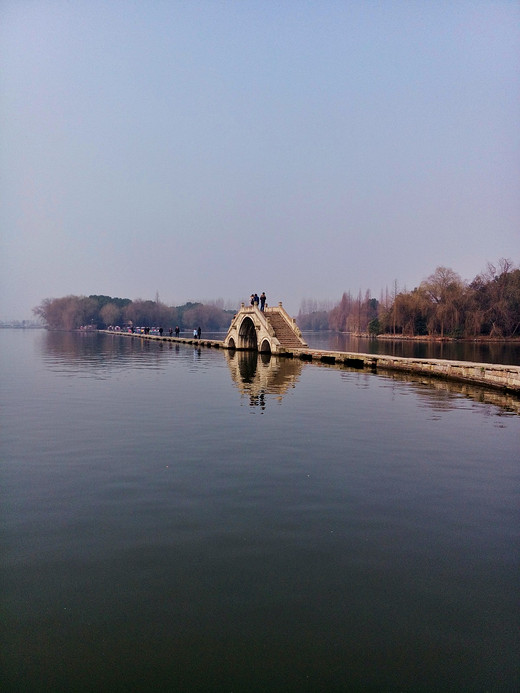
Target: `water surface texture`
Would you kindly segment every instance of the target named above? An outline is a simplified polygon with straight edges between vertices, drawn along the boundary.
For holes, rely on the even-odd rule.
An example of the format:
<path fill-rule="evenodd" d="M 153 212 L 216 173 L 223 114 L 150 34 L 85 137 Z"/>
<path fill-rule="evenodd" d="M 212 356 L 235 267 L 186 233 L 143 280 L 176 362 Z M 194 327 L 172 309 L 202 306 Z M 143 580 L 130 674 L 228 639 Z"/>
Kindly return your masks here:
<path fill-rule="evenodd" d="M 405 339 L 389 339 L 357 337 L 349 333 L 323 332 L 305 332 L 303 338 L 311 348 L 374 354 L 381 354 L 411 358 L 441 359 L 513 365 L 520 365 L 520 341 L 494 341 L 450 340 L 446 341 Z"/>
<path fill-rule="evenodd" d="M 127 691 L 131 690 L 214 691 L 515 691 L 519 679 L 518 576 L 519 560 L 520 416 L 497 393 L 389 376 L 241 353 L 111 336 L 2 330 L 2 453 L 1 457 L 2 569 L 2 668 L 4 691 Z"/>

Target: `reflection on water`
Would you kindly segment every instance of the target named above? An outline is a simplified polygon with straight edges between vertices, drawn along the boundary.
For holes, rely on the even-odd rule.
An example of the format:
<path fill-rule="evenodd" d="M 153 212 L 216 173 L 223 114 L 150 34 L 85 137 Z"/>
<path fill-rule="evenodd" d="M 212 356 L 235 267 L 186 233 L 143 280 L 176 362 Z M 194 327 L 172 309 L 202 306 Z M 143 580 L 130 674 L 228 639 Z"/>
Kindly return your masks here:
<path fill-rule="evenodd" d="M 290 388 L 294 388 L 300 376 L 303 366 L 301 360 L 274 357 L 269 354 L 259 354 L 255 352 L 237 351 L 225 351 L 226 359 L 233 380 L 243 396 L 249 398 L 249 406 L 257 406 L 264 410 L 267 402 L 266 395 L 277 395 L 277 399 L 280 403 L 283 396 Z"/>
<path fill-rule="evenodd" d="M 306 332 L 304 337 L 310 348 L 325 349 L 340 351 L 386 355 L 413 358 L 440 359 L 468 361 L 479 363 L 493 363 L 513 365 L 520 365 L 520 342 L 513 343 L 497 342 L 486 343 L 471 341 L 423 341 L 382 339 L 357 337 L 352 334 L 328 332 Z"/>
<path fill-rule="evenodd" d="M 488 404 L 498 408 L 497 412 L 500 416 L 500 409 L 506 410 L 502 413 L 512 413 L 520 415 L 520 397 L 496 390 L 481 388 L 476 385 L 461 382 L 445 380 L 438 378 L 416 376 L 412 374 L 407 377 L 404 373 L 388 371 L 384 375 L 378 372 L 378 377 L 401 383 L 405 382 L 409 384 L 420 400 L 433 409 L 451 410 L 457 406 L 457 401 L 453 395 L 465 398 L 479 404 Z"/>
<path fill-rule="evenodd" d="M 0 402 L 3 418 L 0 496 L 2 519 L 0 689 L 8 691 L 303 691 L 515 691 L 518 683 L 518 513 L 520 416 L 507 415 L 499 394 L 464 385 L 398 374 L 381 374 L 251 354 L 102 336 L 4 333 L 0 333 L 2 352 Z"/>
<path fill-rule="evenodd" d="M 207 368 L 207 362 L 201 358 L 202 351 L 200 347 L 194 348 L 172 343 L 151 341 L 114 335 L 42 331 L 37 335 L 42 341 L 42 352 L 47 366 L 54 371 L 67 375 L 82 371 L 88 371 L 88 376 L 103 379 L 115 371 L 131 368 L 164 371 L 169 355 L 193 355 L 192 366 Z M 304 363 L 298 359 L 280 357 L 254 352 L 225 350 L 220 352 L 224 357 L 233 381 L 243 397 L 248 399 L 250 406 L 265 410 L 268 395 L 275 395 L 278 402 L 299 381 Z M 380 370 L 377 376 L 389 378 L 394 381 L 415 383 L 423 397 L 431 397 L 433 402 L 439 394 L 463 396 L 476 402 L 492 404 L 505 410 L 520 414 L 520 397 L 470 384 L 419 375 L 385 371 L 384 376 Z M 348 372 L 354 369 L 338 364 L 332 366 L 313 361 L 312 368 L 333 368 Z M 447 395 L 444 405 L 448 407 L 454 400 Z M 338 339 L 346 335 L 334 335 L 335 345 L 339 346 Z M 216 356 L 217 352 L 206 352 Z M 356 346 L 352 341 L 350 347 Z"/>
<path fill-rule="evenodd" d="M 73 372 L 77 369 L 86 370 L 100 378 L 107 376 L 109 371 L 116 369 L 123 369 L 129 367 L 161 368 L 161 356 L 164 349 L 172 348 L 172 344 L 163 343 L 153 344 L 149 341 L 138 338 L 123 337 L 119 335 L 111 335 L 82 332 L 45 331 L 41 333 L 45 362 L 50 368 L 64 373 Z"/>
<path fill-rule="evenodd" d="M 300 360 L 250 352 L 225 352 L 232 379 L 242 394 L 249 399 L 250 406 L 259 406 L 263 411 L 267 403 L 266 395 L 272 394 L 277 395 L 276 400 L 280 402 L 289 389 L 295 388 L 305 364 Z M 434 409 L 452 410 L 457 404 L 453 396 L 459 396 L 480 404 L 489 404 L 520 416 L 520 397 L 510 393 L 504 393 L 499 390 L 484 388 L 468 383 L 394 371 L 379 371 L 377 375 L 366 373 L 364 375 L 394 382 L 409 383 L 419 397 Z M 342 365 L 330 365 L 315 361 L 310 367 L 340 370 L 344 376 L 353 373 L 359 374 L 359 370 Z"/>
<path fill-rule="evenodd" d="M 520 365 L 520 343 L 439 342 L 418 342 L 411 340 L 383 340 L 355 337 L 349 334 L 315 332 L 305 334 L 305 338 L 310 348 L 362 353 L 382 354 L 401 357 L 469 361 L 477 363 L 496 363 L 514 365 Z M 144 339 L 102 334 L 39 331 L 38 336 L 44 340 L 46 353 L 50 358 L 54 354 L 59 356 L 60 362 L 77 363 L 99 366 L 101 370 L 110 362 L 120 363 L 126 360 L 138 361 L 142 355 L 146 355 L 158 345 L 162 349 L 179 348 L 179 345 L 166 342 L 152 342 Z M 222 339 L 223 335 L 219 333 L 208 337 Z"/>

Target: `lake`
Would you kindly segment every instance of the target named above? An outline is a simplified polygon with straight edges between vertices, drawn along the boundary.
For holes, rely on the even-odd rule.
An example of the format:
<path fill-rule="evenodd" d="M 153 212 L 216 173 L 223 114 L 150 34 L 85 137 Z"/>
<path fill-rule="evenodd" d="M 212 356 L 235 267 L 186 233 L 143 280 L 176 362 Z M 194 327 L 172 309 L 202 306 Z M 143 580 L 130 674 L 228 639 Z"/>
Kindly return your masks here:
<path fill-rule="evenodd" d="M 303 338 L 311 348 L 349 352 L 390 355 L 399 357 L 469 361 L 480 363 L 495 363 L 511 365 L 520 365 L 520 341 L 490 341 L 454 340 L 442 341 L 438 340 L 426 341 L 411 339 L 389 339 L 358 337 L 350 333 L 325 332 L 307 332 L 303 334 Z"/>
<path fill-rule="evenodd" d="M 498 393 L 446 383 L 372 373 L 265 356 L 106 335 L 0 329 L 2 384 L 0 398 L 3 426 L 0 481 L 2 517 L 2 691 L 513 691 L 520 681 L 518 588 L 519 552 L 520 419 L 510 401 Z"/>

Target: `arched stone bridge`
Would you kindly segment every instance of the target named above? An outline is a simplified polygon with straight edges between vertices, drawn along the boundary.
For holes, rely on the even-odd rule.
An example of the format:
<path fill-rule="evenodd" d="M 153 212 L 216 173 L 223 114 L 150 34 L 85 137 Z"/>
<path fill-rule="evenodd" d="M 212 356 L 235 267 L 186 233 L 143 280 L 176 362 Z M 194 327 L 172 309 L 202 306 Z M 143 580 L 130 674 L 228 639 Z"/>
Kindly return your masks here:
<path fill-rule="evenodd" d="M 224 346 L 230 349 L 253 350 L 265 353 L 281 354 L 297 348 L 304 348 L 308 346 L 302 338 L 302 334 L 295 322 L 284 309 L 281 302 L 275 307 L 266 307 L 264 311 L 254 306 L 246 306 L 243 302 L 240 309 L 234 317 L 224 341 Z"/>

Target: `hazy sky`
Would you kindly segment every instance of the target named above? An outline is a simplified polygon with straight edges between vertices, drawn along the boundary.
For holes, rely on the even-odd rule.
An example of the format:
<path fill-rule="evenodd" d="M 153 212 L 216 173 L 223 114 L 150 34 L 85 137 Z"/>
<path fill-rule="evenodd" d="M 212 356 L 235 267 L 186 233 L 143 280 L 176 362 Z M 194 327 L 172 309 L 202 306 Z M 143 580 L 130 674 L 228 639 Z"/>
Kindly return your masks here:
<path fill-rule="evenodd" d="M 520 262 L 520 3 L 511 1 L 289 1 L 3 0 L 0 6 L 0 164 L 1 174 L 0 319 L 27 318 L 43 298 L 98 293 L 130 298 L 159 299 L 169 304 L 220 298 L 238 303 L 257 290 L 296 314 L 304 297 L 337 301 L 345 290 L 370 289 L 376 298 L 385 287 L 413 288 L 442 264 L 469 280 L 501 256 Z"/>

